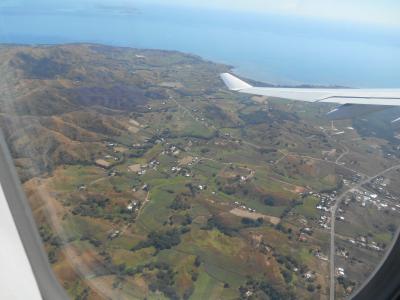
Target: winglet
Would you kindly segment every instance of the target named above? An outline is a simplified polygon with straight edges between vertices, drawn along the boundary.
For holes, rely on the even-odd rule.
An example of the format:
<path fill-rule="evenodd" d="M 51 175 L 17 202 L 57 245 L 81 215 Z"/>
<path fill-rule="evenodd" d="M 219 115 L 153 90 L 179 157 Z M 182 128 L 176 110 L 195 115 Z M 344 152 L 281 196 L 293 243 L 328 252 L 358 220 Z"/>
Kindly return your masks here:
<path fill-rule="evenodd" d="M 221 79 L 223 80 L 225 84 L 229 89 L 230 90 L 234 91 L 238 91 L 249 88 L 252 88 L 252 86 L 236 77 L 228 73 L 224 73 L 220 75 Z"/>

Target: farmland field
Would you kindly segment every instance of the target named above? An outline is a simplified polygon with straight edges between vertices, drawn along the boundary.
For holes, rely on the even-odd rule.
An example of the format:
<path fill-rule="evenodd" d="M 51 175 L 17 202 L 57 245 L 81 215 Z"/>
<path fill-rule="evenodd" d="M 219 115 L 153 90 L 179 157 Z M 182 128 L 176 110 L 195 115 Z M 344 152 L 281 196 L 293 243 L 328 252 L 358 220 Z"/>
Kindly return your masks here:
<path fill-rule="evenodd" d="M 274 99 L 255 99 L 226 91 L 218 75 L 229 70 L 228 66 L 205 61 L 193 55 L 157 50 L 144 50 L 83 44 L 42 47 L 6 46 L 0 47 L 1 70 L 15 80 L 15 105 L 6 105 L 0 96 L 0 120 L 29 200 L 50 261 L 59 281 L 74 299 L 329 299 L 328 231 L 330 202 L 352 178 L 382 170 L 398 161 L 398 149 L 395 143 L 378 137 L 360 136 L 354 128 L 339 136 L 334 134 L 352 124 L 347 120 L 334 127 L 323 118 L 330 106 L 296 103 Z M 344 208 L 342 223 L 337 223 L 339 243 L 366 263 L 349 270 L 350 288 L 361 284 L 376 265 L 393 238 L 393 230 L 398 224 L 394 210 L 362 208 L 353 201 Z M 382 252 L 371 253 L 348 243 L 353 236 L 367 236 L 382 248 Z M 396 196 L 398 173 L 388 174 L 388 189 Z M 353 290 L 339 286 L 337 295 L 348 296 Z M 46 66 L 46 72 L 38 72 L 39 65 Z M 340 157 L 348 149 L 350 154 Z"/>

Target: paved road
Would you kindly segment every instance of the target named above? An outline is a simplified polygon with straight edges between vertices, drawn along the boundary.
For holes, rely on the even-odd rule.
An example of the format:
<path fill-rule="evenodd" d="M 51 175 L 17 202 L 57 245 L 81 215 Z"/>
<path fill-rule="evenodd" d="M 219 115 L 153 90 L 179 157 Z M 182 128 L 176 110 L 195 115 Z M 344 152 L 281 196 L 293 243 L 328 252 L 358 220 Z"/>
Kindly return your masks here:
<path fill-rule="evenodd" d="M 400 168 L 400 164 L 393 166 L 382 171 L 372 176 L 369 176 L 360 172 L 347 167 L 341 164 L 340 161 L 342 158 L 350 152 L 347 146 L 339 143 L 345 150 L 335 161 L 331 161 L 293 153 L 281 153 L 285 155 L 278 162 L 289 156 L 295 156 L 323 162 L 330 164 L 334 164 L 351 171 L 355 173 L 361 174 L 365 179 L 356 185 L 346 190 L 340 195 L 338 196 L 334 205 L 331 210 L 331 228 L 330 251 L 330 300 L 334 300 L 335 298 L 335 237 L 335 223 L 336 213 L 337 209 L 341 202 L 348 194 L 350 192 L 356 189 L 369 182 L 373 179 L 377 177 L 381 176 L 393 170 Z M 252 143 L 242 140 L 242 143 L 246 144 L 259 150 L 261 147 Z"/>
<path fill-rule="evenodd" d="M 386 169 L 379 173 L 373 176 L 368 176 L 352 169 L 347 167 L 340 163 L 340 160 L 350 152 L 347 146 L 339 143 L 345 150 L 335 161 L 331 161 L 312 157 L 304 155 L 300 155 L 295 153 L 282 153 L 283 155 L 279 160 L 274 163 L 276 164 L 284 159 L 289 156 L 295 156 L 337 165 L 343 168 L 351 171 L 357 173 L 362 174 L 366 179 L 360 182 L 360 183 L 345 191 L 338 197 L 337 197 L 335 205 L 331 208 L 331 228 L 330 251 L 330 300 L 334 300 L 335 296 L 335 261 L 334 263 L 335 255 L 335 225 L 336 211 L 342 200 L 346 197 L 348 193 L 360 187 L 375 178 L 393 170 L 400 168 L 400 164 Z M 180 108 L 189 113 L 189 114 L 195 120 L 195 116 L 190 112 L 190 110 L 183 106 L 173 98 L 172 99 Z M 261 149 L 261 147 L 247 141 L 242 140 L 242 143 L 248 145 L 257 149 Z"/>
<path fill-rule="evenodd" d="M 330 250 L 330 300 L 335 300 L 335 261 L 334 263 L 335 257 L 335 224 L 336 212 L 338 207 L 344 198 L 351 192 L 370 182 L 375 178 L 383 175 L 387 173 L 396 169 L 400 168 L 400 164 L 393 166 L 382 171 L 378 173 L 373 176 L 369 176 L 356 185 L 348 189 L 338 196 L 334 205 L 331 210 L 331 227 Z"/>
<path fill-rule="evenodd" d="M 43 299 L 55 300 L 68 298 L 64 290 L 56 279 L 52 271 L 34 220 L 30 207 L 23 191 L 18 177 L 15 171 L 14 166 L 3 136 L 0 129 L 0 181 L 3 187 L 5 195 L 15 223 L 32 268 Z M 23 282 L 21 282 L 21 288 L 23 288 Z"/>

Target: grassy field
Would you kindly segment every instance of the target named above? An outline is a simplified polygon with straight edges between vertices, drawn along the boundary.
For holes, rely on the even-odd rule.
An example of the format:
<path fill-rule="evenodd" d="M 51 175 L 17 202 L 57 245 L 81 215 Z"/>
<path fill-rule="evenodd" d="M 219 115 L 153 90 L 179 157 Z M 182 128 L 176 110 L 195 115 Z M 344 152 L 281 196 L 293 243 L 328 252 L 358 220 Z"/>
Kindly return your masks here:
<path fill-rule="evenodd" d="M 298 206 L 296 206 L 295 211 L 295 212 L 308 218 L 316 218 L 320 215 L 316 207 L 320 200 L 316 197 L 310 196 L 305 198 L 304 197 L 302 204 Z"/>
<path fill-rule="evenodd" d="M 0 113 L 0 121 L 16 126 L 18 134 L 7 133 L 16 157 L 16 164 L 24 181 L 50 259 L 60 280 L 72 297 L 92 299 L 238 299 L 246 288 L 257 282 L 251 289 L 262 298 L 273 297 L 257 289 L 261 284 L 270 285 L 281 299 L 289 299 L 291 291 L 300 299 L 326 299 L 328 266 L 314 255 L 315 249 L 328 254 L 329 232 L 317 224 L 321 212 L 316 209 L 318 198 L 311 196 L 302 199 L 303 192 L 336 189 L 342 177 L 334 162 L 344 150 L 344 143 L 351 153 L 342 157 L 343 165 L 368 174 L 383 169 L 394 162 L 382 156 L 382 147 L 389 147 L 387 142 L 377 138 L 360 138 L 347 121 L 336 125 L 345 134 L 338 136 L 324 117 L 329 107 L 269 99 L 266 104 L 246 96 L 226 91 L 218 75 L 229 70 L 227 66 L 204 61 L 197 57 L 176 52 L 115 48 L 96 45 L 67 45 L 55 47 L 9 47 L 0 51 L 0 59 L 14 58 L 7 65 L 17 64 L 23 76 L 19 77 L 27 91 L 13 91 L 22 97 L 15 100 L 22 109 L 5 120 Z M 337 221 L 337 233 L 348 248 L 345 238 L 364 235 L 378 243 L 388 245 L 393 237 L 387 230 L 398 224 L 396 213 L 350 206 L 344 215 L 345 221 Z M 353 256 L 378 261 L 379 255 L 352 248 Z M 313 227 L 314 233 L 301 242 L 299 237 L 304 226 Z M 315 274 L 313 285 L 316 291 L 310 292 L 309 281 L 304 278 L 307 271 Z M 350 269 L 349 274 L 358 278 L 356 272 L 367 272 L 369 266 Z M 42 74 L 33 67 L 45 62 L 49 72 Z M 37 140 L 31 142 L 20 132 L 35 133 Z M 35 120 L 30 123 L 20 119 L 20 115 Z M 395 179 L 388 188 L 397 190 Z M 275 217 L 276 223 L 269 222 L 267 217 Z M 24 95 L 34 91 L 27 101 Z M 233 214 L 239 210 L 248 214 Z M 67 55 L 68 61 L 60 62 Z"/>

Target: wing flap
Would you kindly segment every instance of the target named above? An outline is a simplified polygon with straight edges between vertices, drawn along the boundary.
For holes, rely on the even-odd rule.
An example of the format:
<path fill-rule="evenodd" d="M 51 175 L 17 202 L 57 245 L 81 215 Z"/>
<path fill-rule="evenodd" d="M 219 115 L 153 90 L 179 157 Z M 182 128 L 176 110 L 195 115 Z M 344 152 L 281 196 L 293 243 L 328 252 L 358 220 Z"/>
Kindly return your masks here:
<path fill-rule="evenodd" d="M 367 96 L 353 97 L 333 96 L 328 98 L 319 101 L 317 102 L 324 103 L 330 103 L 345 104 L 349 104 L 371 106 L 400 106 L 400 98 L 370 97 Z M 361 91 L 360 95 L 362 95 L 363 94 Z"/>
<path fill-rule="evenodd" d="M 334 96 L 328 92 L 324 91 L 308 91 L 299 89 L 273 88 L 262 88 L 252 87 L 254 88 L 249 88 L 238 90 L 238 92 L 243 93 L 255 95 L 265 96 L 286 99 L 302 101 L 309 102 L 317 102 Z"/>
<path fill-rule="evenodd" d="M 380 105 L 367 105 L 349 104 L 345 104 L 338 107 L 327 113 L 327 116 L 329 120 L 336 120 L 349 119 L 365 115 L 390 108 L 392 106 Z"/>

